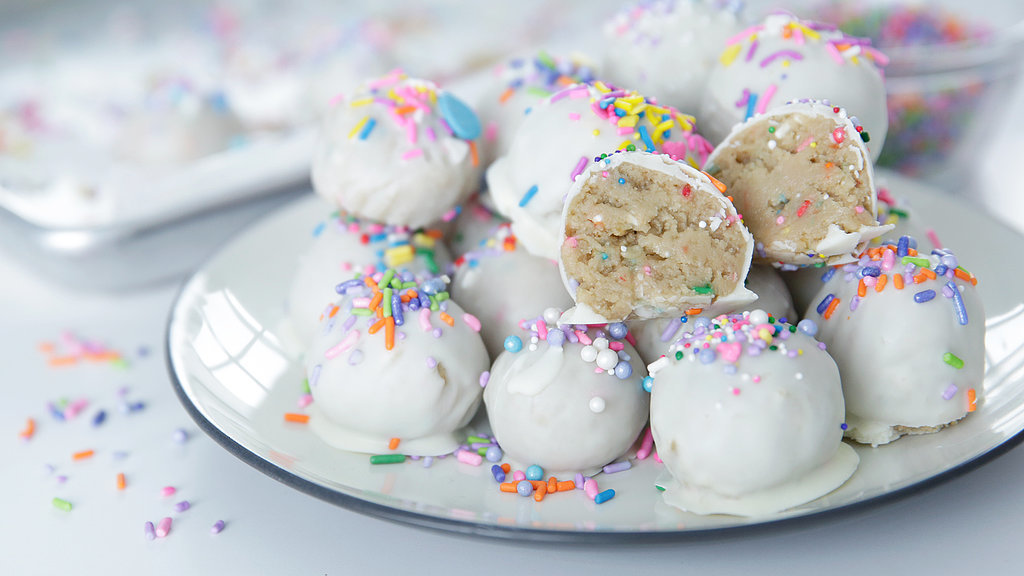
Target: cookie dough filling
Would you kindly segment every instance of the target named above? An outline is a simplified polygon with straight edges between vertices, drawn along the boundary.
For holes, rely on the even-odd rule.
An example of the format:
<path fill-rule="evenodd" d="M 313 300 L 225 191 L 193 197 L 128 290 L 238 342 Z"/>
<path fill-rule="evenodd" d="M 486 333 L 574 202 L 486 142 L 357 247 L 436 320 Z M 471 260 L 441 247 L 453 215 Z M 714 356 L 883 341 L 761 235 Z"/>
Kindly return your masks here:
<path fill-rule="evenodd" d="M 681 313 L 698 314 L 718 303 L 724 304 L 737 298 L 749 303 L 756 297 L 743 286 L 752 253 L 752 240 L 735 210 L 707 175 L 667 157 L 640 152 L 625 152 L 598 159 L 577 183 L 564 212 L 564 235 L 560 260 L 566 285 L 577 303 L 577 313 L 569 316 L 574 323 L 590 323 L 589 315 L 615 321 L 633 317 L 654 317 Z"/>

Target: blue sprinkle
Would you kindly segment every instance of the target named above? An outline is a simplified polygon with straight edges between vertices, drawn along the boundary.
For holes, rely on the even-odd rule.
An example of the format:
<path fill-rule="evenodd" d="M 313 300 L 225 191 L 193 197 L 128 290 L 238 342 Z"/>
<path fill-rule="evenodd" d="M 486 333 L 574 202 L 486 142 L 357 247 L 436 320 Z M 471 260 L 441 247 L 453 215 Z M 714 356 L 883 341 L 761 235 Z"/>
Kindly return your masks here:
<path fill-rule="evenodd" d="M 478 138 L 482 131 L 481 123 L 475 112 L 462 101 L 450 93 L 441 91 L 438 95 L 438 107 L 442 116 L 457 137 L 467 140 L 472 140 Z"/>
<path fill-rule="evenodd" d="M 402 308 L 402 304 L 400 296 L 397 294 L 393 294 L 391 299 L 392 307 L 392 314 L 396 326 L 404 326 L 404 314 Z"/>
<path fill-rule="evenodd" d="M 646 126 L 641 126 L 638 128 L 638 132 L 642 140 L 646 146 L 646 152 L 656 152 L 656 149 L 654 143 L 649 134 Z"/>
<path fill-rule="evenodd" d="M 958 321 L 961 325 L 968 325 L 968 317 L 960 291 L 952 281 L 946 283 L 946 286 L 952 289 L 953 295 L 952 297 L 954 305 L 954 310 L 956 314 Z"/>
<path fill-rule="evenodd" d="M 868 267 L 864 267 L 861 271 L 863 276 L 879 277 L 881 274 L 881 268 L 874 266 L 870 266 Z"/>
<path fill-rule="evenodd" d="M 615 376 L 623 380 L 628 379 L 632 374 L 632 368 L 630 363 L 626 361 L 621 361 L 615 365 L 614 372 Z"/>
<path fill-rule="evenodd" d="M 518 336 L 510 335 L 504 341 L 504 349 L 512 353 L 517 353 L 522 350 L 523 346 L 522 340 Z"/>
<path fill-rule="evenodd" d="M 519 202 L 519 207 L 525 207 L 536 194 L 538 191 L 538 185 L 533 185 L 524 195 Z"/>
<path fill-rule="evenodd" d="M 618 182 L 620 185 L 625 184 L 626 180 L 624 178 L 620 178 L 619 177 Z"/>
<path fill-rule="evenodd" d="M 563 346 L 565 339 L 565 334 L 561 330 L 555 329 L 550 329 L 547 334 L 546 340 L 550 346 L 560 348 Z"/>
<path fill-rule="evenodd" d="M 595 496 L 594 502 L 597 504 L 601 504 L 614 498 L 615 494 L 614 489 L 608 489 L 601 492 Z"/>
<path fill-rule="evenodd" d="M 608 325 L 608 332 L 610 336 L 614 339 L 618 340 L 624 338 L 626 335 L 628 330 L 625 324 L 621 322 L 616 322 Z"/>
<path fill-rule="evenodd" d="M 934 271 L 937 275 L 941 276 L 946 274 L 948 270 L 948 267 L 942 264 L 940 264 L 935 267 Z"/>
<path fill-rule="evenodd" d="M 845 422 L 840 425 L 841 430 L 846 431 L 848 428 L 847 422 L 846 424 Z"/>
<path fill-rule="evenodd" d="M 375 126 L 376 120 L 370 117 L 360 132 L 358 136 L 360 140 L 366 140 L 369 135 Z"/>
<path fill-rule="evenodd" d="M 320 222 L 314 229 L 312 234 L 314 238 L 319 237 L 322 233 L 326 227 L 326 222 Z"/>
<path fill-rule="evenodd" d="M 819 315 L 823 315 L 827 309 L 829 305 L 835 297 L 833 293 L 828 293 L 822 300 L 818 305 L 816 309 Z"/>
<path fill-rule="evenodd" d="M 920 291 L 914 294 L 914 301 L 917 303 L 922 303 L 930 301 L 934 299 L 936 294 L 934 290 L 929 289 Z"/>
<path fill-rule="evenodd" d="M 104 410 L 99 410 L 94 416 L 92 422 L 92 426 L 97 427 L 101 425 L 105 420 L 107 415 Z"/>
<path fill-rule="evenodd" d="M 506 477 L 505 473 L 499 465 L 496 464 L 491 467 L 491 472 L 496 482 L 500 483 L 504 482 Z"/>
<path fill-rule="evenodd" d="M 652 389 L 654 380 L 652 376 L 647 376 L 643 379 L 642 384 L 643 388 L 646 392 L 650 393 Z"/>
<path fill-rule="evenodd" d="M 536 481 L 542 480 L 544 474 L 543 470 L 540 466 L 536 465 L 530 465 L 525 471 L 526 479 Z"/>
<path fill-rule="evenodd" d="M 821 279 L 822 282 L 825 283 L 829 282 L 833 277 L 836 271 L 836 269 L 832 267 L 828 267 L 826 271 L 822 274 Z"/>
<path fill-rule="evenodd" d="M 519 495 L 526 497 L 531 495 L 533 491 L 533 486 L 528 480 L 524 480 L 517 483 L 516 487 Z"/>
<path fill-rule="evenodd" d="M 810 337 L 814 337 L 818 333 L 818 328 L 816 324 L 813 320 L 809 319 L 805 319 L 800 321 L 797 325 L 797 329 L 802 333 Z"/>
<path fill-rule="evenodd" d="M 487 448 L 485 455 L 486 460 L 492 462 L 496 462 L 500 461 L 503 456 L 503 451 L 497 446 L 491 446 Z"/>
<path fill-rule="evenodd" d="M 709 364 L 714 362 L 716 356 L 714 350 L 710 348 L 702 349 L 698 354 L 699 361 L 703 364 Z"/>
<path fill-rule="evenodd" d="M 758 99 L 758 95 L 754 93 L 750 93 L 747 100 L 747 106 L 744 118 L 745 121 L 753 116 L 755 107 Z"/>
<path fill-rule="evenodd" d="M 897 256 L 900 257 L 907 256 L 909 252 L 909 246 L 910 238 L 904 235 L 899 238 L 897 245 Z"/>

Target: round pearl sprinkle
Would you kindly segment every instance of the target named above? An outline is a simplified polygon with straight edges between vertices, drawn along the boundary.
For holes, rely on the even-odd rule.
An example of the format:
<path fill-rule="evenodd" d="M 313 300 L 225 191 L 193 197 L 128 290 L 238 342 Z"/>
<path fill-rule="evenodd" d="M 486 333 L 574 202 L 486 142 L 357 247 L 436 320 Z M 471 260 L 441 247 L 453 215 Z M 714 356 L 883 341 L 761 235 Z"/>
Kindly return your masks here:
<path fill-rule="evenodd" d="M 604 399 L 600 397 L 596 396 L 591 398 L 589 402 L 589 408 L 592 412 L 597 413 L 602 413 L 606 407 L 606 403 Z"/>
<path fill-rule="evenodd" d="M 585 362 L 592 362 L 596 360 L 599 354 L 597 348 L 592 345 L 586 345 L 581 349 L 580 353 L 581 359 Z"/>
<path fill-rule="evenodd" d="M 802 319 L 797 325 L 797 329 L 802 333 L 810 337 L 814 337 L 818 333 L 818 328 L 816 324 L 813 320 L 809 319 Z"/>
<path fill-rule="evenodd" d="M 565 339 L 565 334 L 561 330 L 555 329 L 550 329 L 547 334 L 546 340 L 550 346 L 560 348 L 563 346 Z"/>
<path fill-rule="evenodd" d="M 632 367 L 630 363 L 626 361 L 621 361 L 615 366 L 614 371 L 615 375 L 620 379 L 624 380 L 629 378 L 632 374 Z"/>
<path fill-rule="evenodd" d="M 709 348 L 710 349 L 704 349 L 699 352 L 698 357 L 699 361 L 703 364 L 709 364 L 715 361 L 715 354 L 714 350 Z"/>
<path fill-rule="evenodd" d="M 604 370 L 614 370 L 619 362 L 618 355 L 615 351 L 606 348 L 602 350 L 597 354 L 596 361 L 598 367 Z"/>
<path fill-rule="evenodd" d="M 533 486 L 528 480 L 524 480 L 517 483 L 516 488 L 517 493 L 522 496 L 527 497 L 532 495 L 533 490 Z"/>
<path fill-rule="evenodd" d="M 764 324 L 768 322 L 768 314 L 764 310 L 756 309 L 751 311 L 748 317 L 748 320 L 750 323 L 755 325 Z"/>
<path fill-rule="evenodd" d="M 626 335 L 628 330 L 624 323 L 616 322 L 608 325 L 608 332 L 610 336 L 614 339 L 618 340 L 624 338 Z"/>
<path fill-rule="evenodd" d="M 644 390 L 649 393 L 651 392 L 653 386 L 654 378 L 650 376 L 646 376 L 642 381 L 642 385 Z"/>
<path fill-rule="evenodd" d="M 487 448 L 485 455 L 486 460 L 490 462 L 497 462 L 501 460 L 503 456 L 503 452 L 498 446 L 492 446 Z"/>
<path fill-rule="evenodd" d="M 517 353 L 521 351 L 523 347 L 522 340 L 518 336 L 512 335 L 507 337 L 504 341 L 504 349 L 512 353 Z"/>
<path fill-rule="evenodd" d="M 561 311 L 559 309 L 551 307 L 544 310 L 543 313 L 543 318 L 546 323 L 550 325 L 556 324 L 561 315 Z"/>
<path fill-rule="evenodd" d="M 184 444 L 188 439 L 188 434 L 183 428 L 177 428 L 172 434 L 172 440 L 176 443 L 180 444 Z"/>
<path fill-rule="evenodd" d="M 533 480 L 535 481 L 543 479 L 543 470 L 540 466 L 536 465 L 530 465 L 525 471 L 526 476 L 526 480 Z"/>

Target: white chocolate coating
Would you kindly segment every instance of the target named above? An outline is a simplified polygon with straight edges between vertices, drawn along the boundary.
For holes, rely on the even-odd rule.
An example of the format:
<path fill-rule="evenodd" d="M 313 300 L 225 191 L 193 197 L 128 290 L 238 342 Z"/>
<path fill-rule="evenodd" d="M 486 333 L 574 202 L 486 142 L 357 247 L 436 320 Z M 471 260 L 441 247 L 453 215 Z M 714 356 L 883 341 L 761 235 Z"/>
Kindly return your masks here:
<path fill-rule="evenodd" d="M 631 318 L 655 318 L 675 315 L 691 308 L 701 308 L 707 316 L 737 310 L 754 301 L 758 297 L 743 285 L 748 272 L 754 247 L 753 238 L 740 221 L 733 205 L 715 186 L 708 175 L 690 166 L 664 155 L 641 152 L 623 152 L 610 155 L 599 162 L 590 163 L 584 172 L 575 181 L 564 204 L 559 245 L 566 243 L 565 220 L 574 201 L 579 198 L 589 181 L 604 178 L 603 173 L 625 163 L 631 164 L 677 179 L 680 189 L 684 185 L 693 186 L 693 194 L 709 195 L 718 205 L 720 210 L 710 219 L 716 219 L 719 226 L 701 227 L 709 235 L 719 227 L 738 227 L 744 242 L 744 265 L 734 289 L 730 292 L 721 294 L 680 293 L 671 295 L 644 295 L 642 287 L 645 273 L 642 269 L 635 270 L 640 288 Z M 563 284 L 577 305 L 565 312 L 559 322 L 563 324 L 597 324 L 623 320 L 625 318 L 605 318 L 585 302 L 578 300 L 575 279 L 569 278 L 560 251 L 558 262 Z"/>
<path fill-rule="evenodd" d="M 759 24 L 733 37 L 710 74 L 700 109 L 701 128 L 713 143 L 720 143 L 735 126 L 748 117 L 747 111 L 757 114 L 791 100 L 811 98 L 836 102 L 856 115 L 870 135 L 871 160 L 875 160 L 883 145 L 888 127 L 886 95 L 879 66 L 887 60 L 862 39 L 850 37 L 825 25 L 800 20 L 788 14 L 772 14 Z M 752 107 L 747 97 L 757 95 Z"/>
<path fill-rule="evenodd" d="M 356 273 L 371 274 L 389 267 L 421 277 L 427 274 L 435 275 L 445 270 L 451 261 L 447 248 L 439 241 L 406 228 L 364 222 L 351 217 L 333 215 L 316 227 L 311 243 L 299 259 L 297 268 L 292 278 L 288 300 L 289 318 L 293 333 L 302 347 L 306 347 L 312 342 L 320 323 L 320 316 L 329 305 L 339 298 L 334 288 L 341 282 L 352 278 Z M 410 248 L 389 247 L 392 242 L 408 242 Z"/>
<path fill-rule="evenodd" d="M 312 178 L 315 191 L 340 208 L 359 217 L 391 224 L 417 227 L 429 225 L 439 220 L 478 187 L 480 167 L 471 149 L 479 135 L 479 123 L 474 113 L 451 94 L 426 81 L 407 78 L 399 72 L 366 84 L 363 90 L 337 104 L 326 119 L 313 160 Z M 452 109 L 458 110 L 455 115 L 445 112 Z"/>
<path fill-rule="evenodd" d="M 698 0 L 659 0 L 652 2 L 635 2 L 623 9 L 604 25 L 605 48 L 603 76 L 620 85 L 631 86 L 677 109 L 695 113 L 698 109 L 711 70 L 718 60 L 727 40 L 741 31 L 744 26 L 739 14 L 740 3 L 714 5 Z"/>
<path fill-rule="evenodd" d="M 420 455 L 450 454 L 460 443 L 459 431 L 476 413 L 481 397 L 480 376 L 489 366 L 486 350 L 478 333 L 465 321 L 462 309 L 450 300 L 443 303 L 443 309 L 435 312 L 425 309 L 404 311 L 404 324 L 396 327 L 394 349 L 386 350 L 384 328 L 372 335 L 368 330 L 377 317 L 359 316 L 351 325 L 347 324 L 354 292 L 338 301 L 341 308 L 333 318 L 325 318 L 322 331 L 316 338 L 306 359 L 307 374 L 313 399 L 310 423 L 314 431 L 330 444 L 346 450 L 371 453 L 390 453 L 388 446 L 392 437 L 401 440 L 397 453 Z M 455 321 L 449 327 L 440 315 L 443 311 Z"/>
<path fill-rule="evenodd" d="M 787 288 L 779 273 L 772 267 L 762 264 L 752 264 L 745 282 L 746 287 L 757 295 L 757 299 L 745 306 L 743 310 L 761 309 L 779 320 L 784 319 L 791 323 L 796 322 L 796 313 Z M 636 340 L 635 346 L 643 359 L 649 363 L 666 354 L 669 348 L 691 325 L 692 318 L 687 318 L 687 323 L 683 323 L 679 317 L 632 321 L 628 324 Z"/>
<path fill-rule="evenodd" d="M 525 319 L 531 319 L 538 311 L 553 307 L 561 310 L 571 306 L 572 300 L 565 291 L 555 262 L 532 255 L 519 246 L 506 223 L 492 231 L 490 238 L 458 259 L 451 288 L 453 295 L 466 310 L 478 318 L 482 323 L 481 335 L 492 358 L 496 358 L 504 351 L 503 342 L 508 335 L 520 333 L 519 322 Z"/>
<path fill-rule="evenodd" d="M 489 210 L 481 198 L 485 194 L 475 194 L 462 207 L 458 216 L 454 219 L 451 232 L 445 236 L 445 240 L 452 254 L 458 256 L 480 248 L 494 232 L 498 226 L 508 222 L 504 217 Z"/>
<path fill-rule="evenodd" d="M 868 215 L 877 214 L 877 193 L 874 186 L 874 173 L 868 150 L 855 124 L 845 109 L 815 100 L 800 100 L 786 103 L 736 125 L 709 157 L 705 169 L 732 184 L 732 179 L 744 175 L 735 173 L 726 178 L 725 172 L 719 172 L 719 159 L 734 155 L 736 147 L 749 146 L 749 140 L 763 140 L 773 154 L 776 148 L 790 152 L 791 161 L 811 168 L 796 175 L 785 171 L 785 167 L 765 166 L 766 177 L 771 176 L 771 184 L 755 190 L 748 190 L 749 199 L 740 198 L 736 186 L 733 192 L 738 205 L 756 206 L 773 201 L 777 195 L 789 196 L 788 200 L 779 210 L 780 218 L 767 226 L 775 239 L 769 242 L 756 224 L 747 222 L 758 241 L 758 256 L 782 268 L 812 265 L 823 261 L 829 264 L 849 262 L 873 240 L 891 230 L 892 225 L 881 225 Z M 832 198 L 834 218 L 844 218 L 846 222 L 821 221 L 816 236 L 807 240 L 797 238 L 795 233 L 779 235 L 773 228 L 784 225 L 785 215 L 794 220 L 802 218 L 801 210 L 810 205 L 813 214 L 817 204 L 828 198 L 826 178 L 834 178 L 841 187 L 847 183 L 855 183 L 853 199 Z M 813 128 L 806 128 L 806 135 L 789 129 L 789 123 L 804 127 L 805 121 L 789 119 L 803 117 L 807 123 L 821 119 L 831 121 L 833 128 L 827 144 L 839 154 L 845 163 L 841 166 L 817 165 L 817 157 L 808 150 L 817 145 Z M 746 170 L 746 164 L 733 167 L 733 171 Z M 806 179 L 822 178 L 821 184 Z M 809 246 L 803 246 L 806 241 L 814 242 Z"/>
<path fill-rule="evenodd" d="M 613 111 L 621 107 L 639 110 L 625 98 L 643 100 L 642 96 L 634 92 L 623 91 L 603 92 L 601 83 L 575 85 L 555 94 L 533 107 L 518 130 L 507 154 L 497 159 L 487 170 L 486 179 L 495 208 L 513 222 L 513 231 L 530 253 L 553 260 L 557 258 L 563 205 L 576 174 L 596 157 L 633 144 L 640 151 L 648 148 L 641 137 L 641 128 L 650 136 L 654 151 L 666 153 L 700 167 L 712 147 L 694 131 L 694 119 L 670 108 L 646 105 L 643 119 L 633 113 L 619 118 Z M 666 114 L 672 125 L 667 138 L 650 120 L 652 116 L 659 120 Z M 617 126 L 635 121 L 637 127 Z"/>
<path fill-rule="evenodd" d="M 651 429 L 659 455 L 679 485 L 667 487 L 665 501 L 699 514 L 724 513 L 751 516 L 773 513 L 817 498 L 841 485 L 855 470 L 858 458 L 841 442 L 844 407 L 837 366 L 815 340 L 801 332 L 789 333 L 788 325 L 760 323 L 768 316 L 762 311 L 701 321 L 665 357 L 648 366 L 654 379 L 651 400 Z M 786 498 L 774 500 L 763 497 L 766 493 L 787 494 Z M 715 335 L 721 332 L 727 335 L 726 343 Z M 676 349 L 684 354 L 676 360 Z M 693 352 L 697 343 L 701 353 Z"/>
<path fill-rule="evenodd" d="M 519 353 L 503 352 L 492 366 L 490 378 L 484 392 L 484 400 L 493 433 L 507 456 L 522 465 L 538 464 L 549 474 L 581 472 L 589 473 L 625 454 L 636 439 L 647 421 L 649 399 L 641 384 L 646 372 L 636 352 L 628 343 L 612 340 L 624 344 L 616 360 L 623 363 L 623 353 L 631 360 L 632 373 L 624 379 L 603 370 L 595 372 L 596 365 L 605 361 L 600 357 L 586 361 L 581 355 L 589 352 L 598 353 L 595 347 L 614 358 L 606 338 L 589 346 L 567 340 L 560 346 L 550 345 L 548 339 L 531 346 L 530 334 L 520 329 L 525 344 Z M 592 329 L 585 333 L 592 338 L 597 338 L 597 331 Z M 548 330 L 559 330 L 552 325 Z"/>
<path fill-rule="evenodd" d="M 862 259 L 861 263 L 835 269 L 834 275 L 820 290 L 804 314 L 819 324 L 818 338 L 827 344 L 840 369 L 847 410 L 848 436 L 859 442 L 875 445 L 887 443 L 905 434 L 931 432 L 966 415 L 970 407 L 969 390 L 973 390 L 977 403 L 981 398 L 985 364 L 984 351 L 985 317 L 980 298 L 971 282 L 953 276 L 953 272 L 916 283 L 914 279 L 921 271 L 911 263 L 903 264 L 901 255 L 888 260 L 884 255 L 878 261 Z M 881 277 L 862 276 L 865 281 L 864 297 L 858 297 L 860 274 L 874 267 L 887 278 L 881 292 L 876 290 Z M 956 286 L 966 314 L 966 324 L 961 324 L 952 290 L 945 289 L 949 283 Z M 830 294 L 840 301 L 827 320 L 822 302 Z M 942 256 L 921 254 L 933 271 L 941 264 Z M 915 302 L 915 295 L 928 290 L 935 292 L 931 301 Z M 946 353 L 954 354 L 963 364 L 959 369 L 945 360 Z M 903 277 L 904 288 L 896 289 L 895 275 Z"/>

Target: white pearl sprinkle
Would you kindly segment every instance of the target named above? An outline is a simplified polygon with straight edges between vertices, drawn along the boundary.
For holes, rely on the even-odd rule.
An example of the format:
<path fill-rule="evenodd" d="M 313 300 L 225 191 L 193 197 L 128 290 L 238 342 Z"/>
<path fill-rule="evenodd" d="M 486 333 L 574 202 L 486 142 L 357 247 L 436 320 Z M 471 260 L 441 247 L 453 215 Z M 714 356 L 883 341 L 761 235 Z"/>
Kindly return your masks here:
<path fill-rule="evenodd" d="M 591 398 L 589 402 L 589 407 L 592 412 L 597 413 L 602 413 L 606 407 L 606 403 L 604 399 L 596 396 Z"/>

